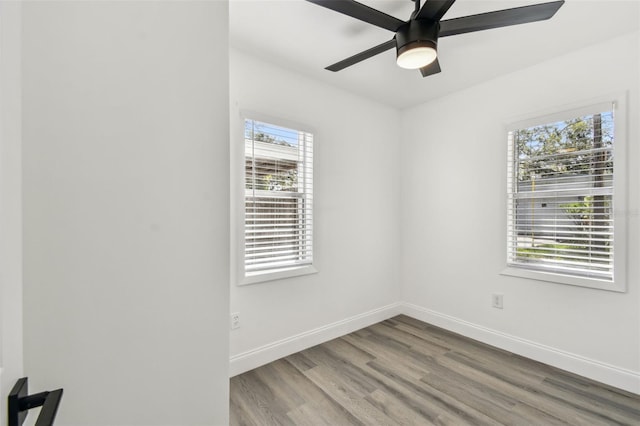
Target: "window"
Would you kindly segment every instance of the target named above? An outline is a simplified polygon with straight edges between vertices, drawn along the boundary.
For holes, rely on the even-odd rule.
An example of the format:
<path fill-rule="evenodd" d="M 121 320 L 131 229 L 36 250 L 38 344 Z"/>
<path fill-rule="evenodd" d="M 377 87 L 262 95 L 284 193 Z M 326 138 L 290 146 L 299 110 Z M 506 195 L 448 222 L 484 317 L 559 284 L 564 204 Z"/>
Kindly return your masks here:
<path fill-rule="evenodd" d="M 624 226 L 616 220 L 614 213 L 623 202 L 622 191 L 618 192 L 622 178 L 621 143 L 618 131 L 615 103 L 608 102 L 581 109 L 546 117 L 511 127 L 508 133 L 507 198 L 507 274 L 543 280 L 612 290 L 623 291 L 622 276 L 622 254 L 624 243 L 620 228 Z"/>
<path fill-rule="evenodd" d="M 313 137 L 311 133 L 253 119 L 244 119 L 244 160 L 245 166 L 244 193 L 244 277 L 253 277 L 271 274 L 271 279 L 312 272 L 309 268 L 313 262 Z"/>

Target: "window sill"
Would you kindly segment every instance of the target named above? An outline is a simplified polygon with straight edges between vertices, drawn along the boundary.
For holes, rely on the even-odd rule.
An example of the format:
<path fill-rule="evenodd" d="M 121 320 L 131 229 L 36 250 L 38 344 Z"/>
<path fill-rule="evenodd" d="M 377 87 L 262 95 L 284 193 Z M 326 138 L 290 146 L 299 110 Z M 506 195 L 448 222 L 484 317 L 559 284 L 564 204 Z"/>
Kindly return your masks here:
<path fill-rule="evenodd" d="M 517 277 L 560 284 L 570 285 L 616 292 L 625 292 L 626 290 L 623 284 L 613 281 L 607 281 L 594 278 L 580 277 L 540 271 L 522 268 L 508 266 L 504 270 L 500 272 L 500 275 Z"/>
<path fill-rule="evenodd" d="M 238 285 L 241 286 L 271 281 L 318 273 L 317 269 L 311 265 L 306 265 L 302 266 L 297 266 L 262 272 L 256 272 L 246 275 L 239 280 Z"/>

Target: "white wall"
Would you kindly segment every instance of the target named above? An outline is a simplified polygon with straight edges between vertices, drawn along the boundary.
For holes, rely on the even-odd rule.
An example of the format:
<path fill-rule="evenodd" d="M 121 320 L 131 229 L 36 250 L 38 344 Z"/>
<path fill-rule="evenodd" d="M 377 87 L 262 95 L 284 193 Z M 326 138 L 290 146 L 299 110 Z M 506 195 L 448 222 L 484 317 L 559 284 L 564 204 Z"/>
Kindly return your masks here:
<path fill-rule="evenodd" d="M 640 392 L 640 276 L 639 199 L 640 183 L 637 165 L 640 161 L 638 86 L 639 75 L 638 33 L 581 50 L 405 111 L 402 115 L 402 166 L 401 197 L 402 249 L 401 262 L 403 299 L 415 305 L 408 312 L 420 317 L 528 355 Z M 607 94 L 629 90 L 628 126 L 628 210 L 622 214 L 628 222 L 628 291 L 624 294 L 509 277 L 498 275 L 505 265 L 506 145 L 504 125 L 516 118 Z M 504 311 L 491 308 L 491 292 L 504 293 Z"/>
<path fill-rule="evenodd" d="M 33 391 L 63 387 L 65 391 L 56 425 L 220 425 L 228 422 L 228 188 L 228 4 L 222 1 L 198 2 L 55 2 L 24 2 L 23 16 L 24 266 L 25 369 Z"/>
<path fill-rule="evenodd" d="M 0 425 L 6 425 L 6 396 L 18 378 L 22 377 L 23 362 L 22 323 L 22 251 L 21 148 L 21 7 L 19 2 L 1 1 L 0 6 L 0 385 Z"/>
<path fill-rule="evenodd" d="M 249 110 L 306 125 L 314 128 L 314 188 L 315 264 L 320 272 L 316 274 L 245 286 L 231 285 L 231 311 L 241 314 L 241 327 L 231 332 L 232 375 L 304 347 L 377 321 L 392 314 L 391 304 L 399 300 L 398 271 L 399 232 L 398 213 L 398 137 L 399 113 L 394 109 L 372 102 L 253 58 L 232 49 L 230 82 L 231 104 L 231 133 L 233 176 L 243 173 L 243 137 L 240 110 Z M 237 186 L 232 193 L 232 229 L 237 225 L 233 218 L 242 218 L 241 203 L 242 186 Z M 232 244 L 232 254 L 238 248 Z M 295 336 L 293 340 L 281 341 Z"/>

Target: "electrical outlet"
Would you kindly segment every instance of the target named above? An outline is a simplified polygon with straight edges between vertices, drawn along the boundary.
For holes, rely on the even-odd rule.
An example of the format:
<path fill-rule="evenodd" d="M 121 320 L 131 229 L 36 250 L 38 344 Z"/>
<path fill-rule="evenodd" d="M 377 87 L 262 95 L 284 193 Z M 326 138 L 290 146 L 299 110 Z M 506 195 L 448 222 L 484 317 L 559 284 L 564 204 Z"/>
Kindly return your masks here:
<path fill-rule="evenodd" d="M 231 322 L 230 320 L 231 328 L 232 330 L 240 327 L 240 314 L 238 313 L 232 313 L 231 316 Z"/>
<path fill-rule="evenodd" d="M 493 293 L 492 296 L 492 306 L 495 308 L 499 309 L 503 309 L 503 294 L 497 293 Z"/>

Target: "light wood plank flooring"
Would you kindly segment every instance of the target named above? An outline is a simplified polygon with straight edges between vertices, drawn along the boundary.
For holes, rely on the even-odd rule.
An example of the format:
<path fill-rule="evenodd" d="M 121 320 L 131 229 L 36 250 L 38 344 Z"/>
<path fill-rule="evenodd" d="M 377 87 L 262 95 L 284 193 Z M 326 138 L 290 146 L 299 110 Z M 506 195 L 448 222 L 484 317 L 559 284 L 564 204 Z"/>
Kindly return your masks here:
<path fill-rule="evenodd" d="M 232 425 L 431 425 L 613 425 L 617 424 L 640 425 L 640 397 L 534 361 L 489 346 L 405 316 L 399 316 L 292 355 L 232 378 L 230 408 Z"/>

